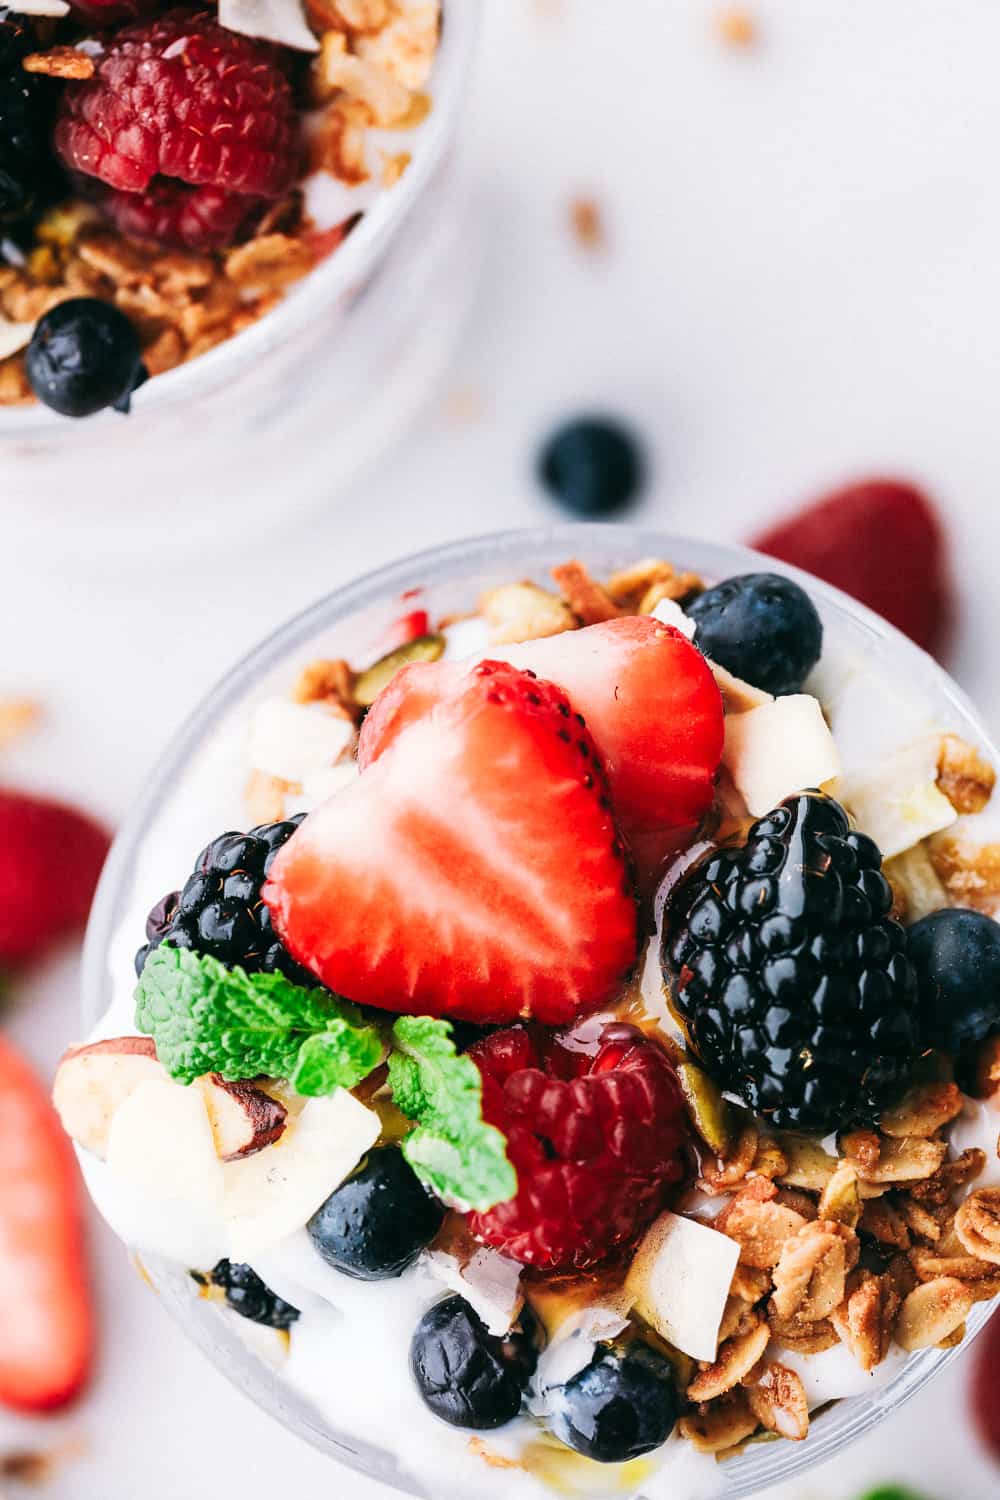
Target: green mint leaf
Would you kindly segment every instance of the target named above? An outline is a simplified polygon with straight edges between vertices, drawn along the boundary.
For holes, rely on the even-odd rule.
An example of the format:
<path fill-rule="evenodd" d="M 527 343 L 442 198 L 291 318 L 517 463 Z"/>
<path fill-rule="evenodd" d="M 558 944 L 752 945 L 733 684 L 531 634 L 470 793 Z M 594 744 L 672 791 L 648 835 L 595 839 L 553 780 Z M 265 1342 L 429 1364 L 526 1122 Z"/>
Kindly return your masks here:
<path fill-rule="evenodd" d="M 457 1054 L 448 1021 L 424 1017 L 402 1016 L 395 1021 L 392 1030 L 394 1049 L 389 1058 L 389 1082 L 397 1108 L 417 1122 L 417 1127 L 403 1142 L 402 1150 L 413 1170 L 434 1192 L 447 1201 L 483 1211 L 514 1196 L 517 1190 L 516 1173 L 508 1158 L 503 1133 L 483 1121 L 481 1078 L 473 1059 Z"/>
<path fill-rule="evenodd" d="M 370 1073 L 384 1055 L 378 1029 L 365 1023 L 356 1007 L 322 990 L 302 988 L 278 973 L 249 975 L 239 967 L 228 969 L 212 957 L 164 944 L 149 954 L 136 990 L 136 1025 L 154 1038 L 159 1060 L 174 1079 L 186 1085 L 205 1073 L 216 1072 L 226 1079 L 243 1079 L 260 1074 L 287 1079 L 302 1093 L 316 1094 L 354 1086 Z"/>

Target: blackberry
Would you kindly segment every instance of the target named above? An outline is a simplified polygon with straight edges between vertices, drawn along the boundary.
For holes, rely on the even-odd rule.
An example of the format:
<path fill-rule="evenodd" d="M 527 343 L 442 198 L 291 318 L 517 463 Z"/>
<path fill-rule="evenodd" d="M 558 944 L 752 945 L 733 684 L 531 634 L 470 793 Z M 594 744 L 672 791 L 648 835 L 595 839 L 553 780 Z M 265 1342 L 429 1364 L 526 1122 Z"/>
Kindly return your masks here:
<path fill-rule="evenodd" d="M 22 58 L 36 48 L 36 39 L 27 19 L 5 9 L 0 9 L 0 195 L 0 225 L 12 225 L 24 220 L 49 196 L 58 172 L 51 144 L 52 123 L 58 92 L 50 78 L 25 73 L 21 65 Z"/>
<path fill-rule="evenodd" d="M 270 912 L 259 894 L 275 854 L 301 824 L 304 813 L 283 821 L 259 825 L 246 833 L 226 832 L 204 848 L 182 890 L 163 897 L 150 911 L 146 925 L 147 942 L 135 956 L 136 973 L 141 975 L 149 952 L 164 942 L 214 957 L 229 968 L 238 965 L 248 972 L 280 972 L 296 983 L 313 988 L 319 980 L 292 958 L 273 932 Z"/>
<path fill-rule="evenodd" d="M 218 1262 L 210 1274 L 211 1283 L 224 1291 L 227 1305 L 241 1316 L 258 1324 L 286 1331 L 300 1316 L 299 1310 L 281 1298 L 268 1287 L 249 1265 L 231 1262 L 225 1259 Z"/>
<path fill-rule="evenodd" d="M 789 798 L 751 827 L 744 847 L 717 849 L 683 878 L 667 903 L 661 955 L 663 970 L 695 1054 L 719 1084 L 781 1128 L 824 1131 L 856 1123 L 870 1123 L 907 1085 L 916 1049 L 916 982 L 903 929 L 889 917 L 892 896 L 876 845 L 865 835 L 851 832 L 843 807 L 820 792 L 810 791 Z"/>

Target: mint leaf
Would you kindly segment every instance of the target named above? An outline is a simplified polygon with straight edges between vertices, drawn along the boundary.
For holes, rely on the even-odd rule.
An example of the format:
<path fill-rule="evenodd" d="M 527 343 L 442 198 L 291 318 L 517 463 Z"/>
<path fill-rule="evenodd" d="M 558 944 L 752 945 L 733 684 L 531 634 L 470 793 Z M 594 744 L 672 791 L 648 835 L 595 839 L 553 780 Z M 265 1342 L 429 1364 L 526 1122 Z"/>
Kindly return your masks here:
<path fill-rule="evenodd" d="M 377 1028 L 365 1023 L 356 1007 L 322 990 L 300 987 L 279 973 L 247 973 L 239 967 L 228 969 L 212 957 L 164 944 L 149 954 L 136 990 L 136 1025 L 154 1038 L 159 1060 L 175 1080 L 185 1084 L 212 1071 L 229 1080 L 265 1075 L 288 1079 L 300 1094 L 323 1094 L 356 1085 L 381 1061 L 384 1049 Z"/>
<path fill-rule="evenodd" d="M 517 1190 L 517 1176 L 507 1156 L 505 1136 L 482 1120 L 481 1075 L 471 1058 L 457 1054 L 449 1022 L 427 1017 L 401 1016 L 392 1025 L 394 1049 L 389 1058 L 389 1082 L 397 1108 L 417 1122 L 417 1128 L 403 1141 L 402 1150 L 415 1173 L 439 1196 L 452 1203 L 483 1211 L 514 1196 Z"/>

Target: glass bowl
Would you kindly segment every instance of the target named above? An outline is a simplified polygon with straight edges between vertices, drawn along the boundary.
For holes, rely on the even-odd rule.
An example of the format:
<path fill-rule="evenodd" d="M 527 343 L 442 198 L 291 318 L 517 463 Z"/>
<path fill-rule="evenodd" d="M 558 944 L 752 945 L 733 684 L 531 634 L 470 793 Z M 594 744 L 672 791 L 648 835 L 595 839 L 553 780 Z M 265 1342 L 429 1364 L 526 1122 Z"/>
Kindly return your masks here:
<path fill-rule="evenodd" d="M 258 322 L 196 359 L 157 377 L 137 392 L 128 419 L 111 411 L 77 422 L 39 405 L 0 409 L 0 512 L 8 545 L 25 544 L 111 566 L 149 547 L 151 517 L 157 523 L 156 553 L 194 551 L 287 524 L 289 508 L 328 498 L 388 445 L 432 393 L 457 341 L 477 286 L 483 219 L 469 204 L 468 185 L 453 158 L 476 43 L 482 0 L 445 0 L 441 38 L 428 88 L 434 107 L 412 134 L 413 159 L 399 183 L 377 195 L 348 239 Z"/>
<path fill-rule="evenodd" d="M 232 753 L 244 732 L 250 704 L 289 684 L 300 666 L 316 656 L 339 655 L 363 660 L 414 589 L 433 617 L 467 609 L 483 588 L 527 577 L 544 583 L 551 565 L 577 555 L 599 576 L 645 556 L 663 556 L 711 581 L 760 568 L 784 572 L 806 585 L 823 618 L 828 638 L 928 704 L 929 716 L 980 745 L 1000 764 L 1000 755 L 968 700 L 932 659 L 884 621 L 838 591 L 746 549 L 673 536 L 648 527 L 570 525 L 490 535 L 423 552 L 378 570 L 317 602 L 254 649 L 196 709 L 161 761 L 114 844 L 95 902 L 85 948 L 83 1005 L 85 1026 L 92 1027 L 119 986 L 132 987 L 132 955 L 141 938 L 145 914 L 195 850 L 225 826 L 244 826 L 246 819 L 232 773 Z M 200 1298 L 186 1272 L 175 1264 L 143 1256 L 151 1280 L 182 1327 L 229 1379 L 294 1431 L 346 1465 L 414 1494 L 422 1493 L 390 1454 L 331 1426 L 264 1360 L 247 1349 L 225 1312 Z M 968 1335 L 960 1349 L 920 1351 L 887 1385 L 871 1393 L 842 1399 L 817 1413 L 804 1443 L 761 1443 L 719 1466 L 715 1496 L 733 1500 L 801 1473 L 831 1456 L 881 1422 L 957 1358 L 990 1317 L 991 1306 L 978 1303 L 968 1318 Z"/>

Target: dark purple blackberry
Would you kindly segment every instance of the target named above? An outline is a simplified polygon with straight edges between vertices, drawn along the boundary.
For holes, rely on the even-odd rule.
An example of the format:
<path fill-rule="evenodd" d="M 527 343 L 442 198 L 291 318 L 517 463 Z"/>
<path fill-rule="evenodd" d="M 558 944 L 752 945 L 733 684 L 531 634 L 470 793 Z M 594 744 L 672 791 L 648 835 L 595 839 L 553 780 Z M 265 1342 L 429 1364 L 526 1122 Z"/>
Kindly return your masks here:
<path fill-rule="evenodd" d="M 888 916 L 893 896 L 881 869 L 881 852 L 866 835 L 851 832 L 845 812 L 835 800 L 812 790 L 790 798 L 751 827 L 744 847 L 718 849 L 685 875 L 671 896 L 665 914 L 661 962 L 675 1005 L 686 1025 L 691 1048 L 719 1085 L 782 1128 L 823 1131 L 856 1123 L 871 1123 L 907 1086 L 917 1045 L 915 1031 L 916 982 L 903 929 Z"/>
<path fill-rule="evenodd" d="M 247 833 L 227 832 L 212 841 L 201 853 L 182 890 L 163 897 L 150 912 L 146 924 L 147 943 L 136 953 L 136 972 L 141 974 L 150 951 L 164 942 L 212 956 L 228 967 L 239 965 L 248 973 L 279 971 L 298 984 L 314 987 L 319 981 L 293 959 L 273 932 L 270 912 L 259 895 L 274 856 L 302 822 L 304 813 L 283 821 L 259 825 Z"/>

